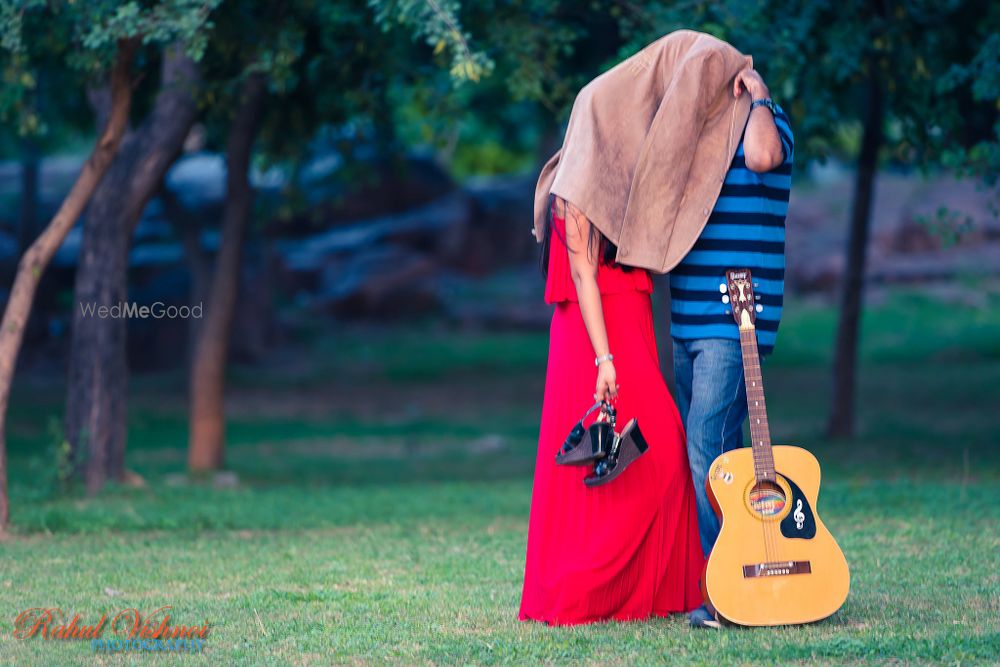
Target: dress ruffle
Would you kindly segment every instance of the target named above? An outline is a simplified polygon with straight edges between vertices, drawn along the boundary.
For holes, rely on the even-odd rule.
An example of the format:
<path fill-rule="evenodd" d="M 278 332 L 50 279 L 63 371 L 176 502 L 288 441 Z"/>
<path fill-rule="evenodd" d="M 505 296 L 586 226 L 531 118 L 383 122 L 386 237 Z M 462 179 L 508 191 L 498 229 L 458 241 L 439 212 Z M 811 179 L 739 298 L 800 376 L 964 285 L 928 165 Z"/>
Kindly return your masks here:
<path fill-rule="evenodd" d="M 548 268 L 545 290 L 545 302 L 551 304 L 567 301 L 575 302 L 578 300 L 570 269 L 568 250 L 565 241 L 565 219 L 554 216 L 549 253 Z M 601 294 L 611 294 L 635 291 L 645 293 L 652 293 L 653 285 L 649 272 L 643 269 L 626 270 L 616 265 L 601 264 L 598 268 L 598 284 Z"/>

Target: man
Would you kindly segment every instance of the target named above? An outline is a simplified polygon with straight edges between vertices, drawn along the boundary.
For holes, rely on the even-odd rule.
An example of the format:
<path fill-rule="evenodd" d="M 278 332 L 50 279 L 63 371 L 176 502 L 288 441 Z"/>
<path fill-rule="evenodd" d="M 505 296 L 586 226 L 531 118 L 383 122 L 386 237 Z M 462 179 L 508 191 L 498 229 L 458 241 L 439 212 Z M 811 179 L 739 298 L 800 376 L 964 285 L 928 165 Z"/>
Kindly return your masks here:
<path fill-rule="evenodd" d="M 671 301 L 671 334 L 674 340 L 674 370 L 677 384 L 676 399 L 687 436 L 688 456 L 696 492 L 701 545 L 707 558 L 721 529 L 707 498 L 706 483 L 709 466 L 719 454 L 742 446 L 742 427 L 747 410 L 739 332 L 728 307 L 721 302 L 720 285 L 726 284 L 725 271 L 730 268 L 751 268 L 760 307 L 756 322 L 759 349 L 762 358 L 772 351 L 781 314 L 784 270 L 784 226 L 791 182 L 793 139 L 787 115 L 770 98 L 768 87 L 756 71 L 748 67 L 734 78 L 734 95 L 749 94 L 752 100 L 750 116 L 716 204 L 696 244 L 670 273 Z M 704 606 L 691 613 L 690 624 L 696 627 L 721 627 Z"/>

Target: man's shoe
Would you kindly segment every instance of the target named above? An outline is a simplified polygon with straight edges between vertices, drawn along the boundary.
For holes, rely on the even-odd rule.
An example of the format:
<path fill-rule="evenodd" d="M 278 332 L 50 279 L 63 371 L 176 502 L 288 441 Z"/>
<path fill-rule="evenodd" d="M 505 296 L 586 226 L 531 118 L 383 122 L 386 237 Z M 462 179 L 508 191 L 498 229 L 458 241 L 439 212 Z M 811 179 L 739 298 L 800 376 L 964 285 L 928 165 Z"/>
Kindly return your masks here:
<path fill-rule="evenodd" d="M 721 629 L 722 625 L 708 610 L 704 605 L 691 612 L 689 618 L 690 626 L 697 628 Z"/>

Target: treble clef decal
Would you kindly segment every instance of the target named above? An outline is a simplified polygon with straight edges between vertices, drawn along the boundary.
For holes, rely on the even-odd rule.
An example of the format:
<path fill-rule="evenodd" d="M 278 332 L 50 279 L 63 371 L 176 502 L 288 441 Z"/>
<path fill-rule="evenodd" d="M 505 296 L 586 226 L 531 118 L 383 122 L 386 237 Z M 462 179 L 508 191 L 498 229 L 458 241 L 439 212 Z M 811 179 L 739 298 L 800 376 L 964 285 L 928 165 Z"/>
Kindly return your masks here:
<path fill-rule="evenodd" d="M 796 528 L 800 530 L 802 529 L 805 520 L 805 516 L 801 509 L 803 504 L 801 499 L 798 499 L 796 503 L 796 507 L 793 514 L 793 517 L 796 523 Z"/>

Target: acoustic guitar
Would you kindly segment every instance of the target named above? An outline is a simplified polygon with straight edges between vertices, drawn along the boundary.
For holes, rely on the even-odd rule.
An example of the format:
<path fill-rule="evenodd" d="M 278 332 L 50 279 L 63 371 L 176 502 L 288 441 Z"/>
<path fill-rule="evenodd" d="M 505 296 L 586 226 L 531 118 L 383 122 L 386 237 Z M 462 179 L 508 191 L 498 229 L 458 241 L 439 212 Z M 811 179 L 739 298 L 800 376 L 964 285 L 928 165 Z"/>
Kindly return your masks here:
<path fill-rule="evenodd" d="M 729 303 L 740 332 L 752 446 L 729 451 L 716 458 L 710 468 L 707 482 L 708 496 L 721 521 L 721 532 L 707 562 L 702 585 L 705 601 L 723 620 L 746 626 L 770 626 L 808 623 L 826 618 L 838 610 L 847 598 L 850 584 L 849 568 L 842 552 L 815 509 L 820 482 L 820 467 L 816 458 L 804 449 L 792 446 L 771 446 L 755 329 L 756 313 L 760 310 L 750 270 L 727 270 L 727 285 L 720 285 L 723 303 Z"/>

